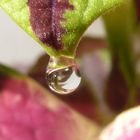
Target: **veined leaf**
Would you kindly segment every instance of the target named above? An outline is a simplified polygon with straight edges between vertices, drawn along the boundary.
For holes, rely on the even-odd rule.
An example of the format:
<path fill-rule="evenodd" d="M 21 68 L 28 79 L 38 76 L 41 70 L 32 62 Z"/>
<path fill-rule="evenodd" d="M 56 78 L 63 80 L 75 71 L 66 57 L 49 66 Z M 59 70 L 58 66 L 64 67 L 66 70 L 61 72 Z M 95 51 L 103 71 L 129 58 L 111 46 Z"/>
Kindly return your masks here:
<path fill-rule="evenodd" d="M 58 56 L 63 55 L 69 57 L 74 57 L 76 48 L 79 41 L 84 32 L 93 21 L 98 17 L 110 9 L 124 3 L 124 0 L 1 0 L 0 5 L 6 13 L 7 12 L 25 31 L 37 41 L 38 41 L 48 54 L 54 56 Z"/>

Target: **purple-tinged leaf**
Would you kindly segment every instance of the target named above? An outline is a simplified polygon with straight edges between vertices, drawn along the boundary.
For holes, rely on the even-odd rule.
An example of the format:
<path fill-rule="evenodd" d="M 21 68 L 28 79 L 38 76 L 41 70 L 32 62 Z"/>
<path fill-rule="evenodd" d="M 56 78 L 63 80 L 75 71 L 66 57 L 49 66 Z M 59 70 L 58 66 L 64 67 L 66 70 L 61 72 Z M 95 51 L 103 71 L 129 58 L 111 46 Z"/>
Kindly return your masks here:
<path fill-rule="evenodd" d="M 63 15 L 67 9 L 71 10 L 74 8 L 71 4 L 70 6 L 69 0 L 28 0 L 28 3 L 30 10 L 31 15 L 30 18 L 31 25 L 33 30 L 37 36 L 43 43 L 47 44 L 52 47 L 53 47 L 57 50 L 63 49 L 64 45 L 62 39 L 63 34 L 67 32 L 66 31 L 61 25 L 61 22 L 65 20 L 63 16 Z"/>

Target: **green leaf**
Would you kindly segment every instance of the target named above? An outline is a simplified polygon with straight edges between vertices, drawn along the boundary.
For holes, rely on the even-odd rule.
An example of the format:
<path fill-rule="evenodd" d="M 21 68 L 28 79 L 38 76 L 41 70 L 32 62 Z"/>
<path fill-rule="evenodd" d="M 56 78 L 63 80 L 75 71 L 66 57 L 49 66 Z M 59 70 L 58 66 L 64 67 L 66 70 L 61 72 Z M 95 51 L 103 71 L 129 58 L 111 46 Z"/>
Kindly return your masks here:
<path fill-rule="evenodd" d="M 73 7 L 73 10 L 66 10 L 63 16 L 65 20 L 59 21 L 61 22 L 61 26 L 65 29 L 66 33 L 62 35 L 62 41 L 64 46 L 62 50 L 57 50 L 47 44 L 42 43 L 37 37 L 33 31 L 31 26 L 30 23 L 30 12 L 29 8 L 27 4 L 27 0 L 0 0 L 0 5 L 4 11 L 10 15 L 17 23 L 19 25 L 42 46 L 49 55 L 54 56 L 61 56 L 61 55 L 69 57 L 74 57 L 75 55 L 76 48 L 79 41 L 85 31 L 92 22 L 98 17 L 103 14 L 107 11 L 114 7 L 121 5 L 126 0 L 70 0 L 70 5 L 74 6 Z"/>
<path fill-rule="evenodd" d="M 0 64 L 0 77 L 1 75 L 6 76 L 17 76 L 18 77 L 19 76 L 23 77 L 23 75 L 18 72 L 17 71 L 10 68 L 2 64 Z"/>

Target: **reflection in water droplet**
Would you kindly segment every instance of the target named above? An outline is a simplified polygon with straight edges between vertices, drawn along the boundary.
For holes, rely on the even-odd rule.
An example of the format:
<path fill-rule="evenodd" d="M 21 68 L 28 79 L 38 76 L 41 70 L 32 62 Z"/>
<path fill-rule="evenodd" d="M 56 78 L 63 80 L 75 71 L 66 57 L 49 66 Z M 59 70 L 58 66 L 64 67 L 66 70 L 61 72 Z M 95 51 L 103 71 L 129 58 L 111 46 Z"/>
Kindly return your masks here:
<path fill-rule="evenodd" d="M 79 69 L 74 65 L 72 65 L 70 66 L 61 68 L 57 68 L 51 69 L 53 68 L 48 68 L 47 73 L 47 77 L 48 85 L 52 91 L 53 91 L 60 94 L 67 94 L 71 93 L 77 89 L 80 84 L 81 80 Z"/>

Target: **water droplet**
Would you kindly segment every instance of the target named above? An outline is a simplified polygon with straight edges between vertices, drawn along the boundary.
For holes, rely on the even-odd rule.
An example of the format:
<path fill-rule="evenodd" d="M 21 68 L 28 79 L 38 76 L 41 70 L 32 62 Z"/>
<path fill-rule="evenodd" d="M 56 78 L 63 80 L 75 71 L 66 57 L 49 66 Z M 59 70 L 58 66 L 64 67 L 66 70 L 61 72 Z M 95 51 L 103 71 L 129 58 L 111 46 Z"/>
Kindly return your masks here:
<path fill-rule="evenodd" d="M 55 68 L 50 67 L 51 64 L 51 67 L 53 63 L 53 67 L 54 65 L 54 60 L 52 59 L 51 58 L 50 63 L 51 63 L 48 67 L 47 72 L 47 79 L 49 88 L 53 91 L 60 94 L 69 94 L 76 90 L 80 84 L 81 83 L 81 79 L 79 70 L 76 66 L 76 64 L 69 65 L 64 67 L 65 66 L 61 67 Z M 69 64 L 71 64 L 70 62 Z"/>

